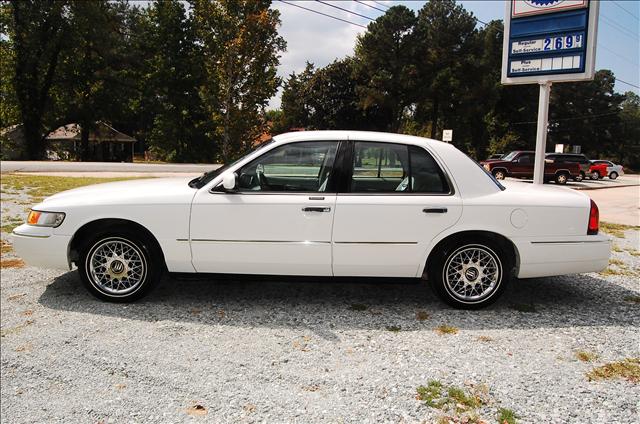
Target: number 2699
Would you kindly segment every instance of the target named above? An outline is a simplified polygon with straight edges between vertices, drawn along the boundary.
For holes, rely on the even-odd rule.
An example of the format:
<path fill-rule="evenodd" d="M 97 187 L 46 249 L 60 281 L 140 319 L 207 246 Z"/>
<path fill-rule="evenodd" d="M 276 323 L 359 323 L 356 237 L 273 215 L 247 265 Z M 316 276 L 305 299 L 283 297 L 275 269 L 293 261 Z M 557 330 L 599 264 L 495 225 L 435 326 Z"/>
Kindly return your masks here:
<path fill-rule="evenodd" d="M 578 48 L 582 47 L 582 37 L 581 33 L 576 35 L 572 35 L 553 37 L 548 37 L 544 39 L 544 44 L 543 48 L 545 51 Z"/>

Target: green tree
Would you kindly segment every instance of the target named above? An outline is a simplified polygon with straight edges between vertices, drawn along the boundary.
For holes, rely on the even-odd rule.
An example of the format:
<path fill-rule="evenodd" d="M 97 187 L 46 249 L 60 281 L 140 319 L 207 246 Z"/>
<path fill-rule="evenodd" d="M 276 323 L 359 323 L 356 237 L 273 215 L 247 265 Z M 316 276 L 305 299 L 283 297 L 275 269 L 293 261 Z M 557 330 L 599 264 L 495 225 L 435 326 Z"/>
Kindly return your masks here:
<path fill-rule="evenodd" d="M 622 109 L 620 115 L 621 123 L 619 137 L 613 144 L 614 149 L 610 158 L 628 166 L 635 170 L 640 170 L 640 96 L 633 92 L 629 91 L 625 93 L 625 99 L 621 104 Z"/>
<path fill-rule="evenodd" d="M 210 161 L 214 159 L 215 145 L 207 138 L 206 133 L 210 130 L 199 94 L 203 73 L 199 60 L 200 51 L 195 41 L 195 30 L 192 20 L 188 18 L 183 4 L 176 0 L 154 2 L 145 13 L 144 28 L 144 38 L 141 42 L 148 54 L 141 73 L 142 104 L 141 113 L 154 112 L 143 136 L 151 150 L 165 160 L 183 162 L 195 162 Z"/>
<path fill-rule="evenodd" d="M 397 5 L 392 7 L 383 15 L 368 25 L 367 32 L 358 37 L 355 49 L 355 57 L 358 76 L 361 81 L 358 87 L 360 105 L 365 112 L 375 108 L 378 117 L 377 128 L 394 132 L 399 129 L 404 115 L 414 101 L 414 92 L 415 86 L 418 81 L 414 61 L 414 40 L 413 31 L 416 18 L 413 11 L 404 6 Z"/>
<path fill-rule="evenodd" d="M 445 119 L 450 129 L 460 115 L 464 114 L 462 110 L 466 105 L 465 94 L 475 87 L 476 74 L 472 71 L 476 65 L 474 51 L 478 45 L 475 41 L 476 31 L 476 22 L 473 15 L 452 0 L 442 0 L 438 1 L 429 1 L 418 13 L 415 29 L 415 51 L 414 55 L 418 72 L 415 78 L 421 83 L 416 86 L 419 99 L 416 119 L 430 121 L 430 138 L 436 138 L 440 120 Z M 454 134 L 460 133 L 464 126 L 454 128 Z"/>
<path fill-rule="evenodd" d="M 310 82 L 315 73 L 315 69 L 312 63 L 307 62 L 304 70 L 298 74 L 292 72 L 284 85 L 281 100 L 281 109 L 283 113 L 281 128 L 287 131 L 293 128 L 311 128 L 312 116 L 314 112 L 308 94 L 312 96 L 317 94 L 310 89 Z"/>
<path fill-rule="evenodd" d="M 64 17 L 68 10 L 68 3 L 63 1 L 12 0 L 9 5 L 2 4 L 3 14 L 7 13 L 5 8 L 9 7 L 12 17 L 5 32 L 11 38 L 10 44 L 14 55 L 7 58 L 15 60 L 12 73 L 15 96 L 23 125 L 28 157 L 36 160 L 43 157 L 44 147 L 43 136 L 46 114 L 51 105 L 51 89 L 58 70 L 60 54 L 69 29 Z M 11 106 L 2 106 L 8 110 Z"/>
<path fill-rule="evenodd" d="M 278 35 L 277 28 L 280 24 L 279 11 L 270 8 L 271 0 L 222 0 L 214 2 L 206 0 L 192 0 L 192 12 L 194 17 L 198 39 L 203 47 L 204 81 L 201 90 L 201 95 L 209 116 L 216 126 L 214 138 L 221 140 L 221 160 L 226 163 L 251 148 L 258 135 L 262 133 L 265 123 L 262 117 L 268 101 L 276 92 L 281 81 L 276 75 L 280 52 L 285 49 L 286 44 L 283 38 Z"/>

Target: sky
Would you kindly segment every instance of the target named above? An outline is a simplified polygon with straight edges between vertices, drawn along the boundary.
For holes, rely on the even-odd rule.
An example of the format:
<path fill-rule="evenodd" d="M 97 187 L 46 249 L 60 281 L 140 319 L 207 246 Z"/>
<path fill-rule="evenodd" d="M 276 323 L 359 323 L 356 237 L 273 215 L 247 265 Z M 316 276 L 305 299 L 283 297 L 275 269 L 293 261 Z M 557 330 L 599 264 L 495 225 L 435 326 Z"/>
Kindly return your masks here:
<path fill-rule="evenodd" d="M 425 1 L 395 1 L 383 0 L 339 1 L 321 0 L 337 7 L 332 7 L 317 1 L 273 0 L 273 8 L 280 10 L 282 23 L 279 32 L 287 42 L 287 51 L 282 54 L 278 74 L 285 79 L 293 72 L 303 71 L 307 60 L 320 68 L 336 60 L 352 54 L 358 34 L 364 33 L 370 17 L 374 19 L 380 16 L 387 7 L 398 4 L 402 4 L 416 11 L 424 5 Z M 617 78 L 615 89 L 620 92 L 633 91 L 640 94 L 640 89 L 621 82 L 621 80 L 640 87 L 640 20 L 640 0 L 601 0 L 596 55 L 596 69 L 611 69 Z M 487 22 L 493 19 L 504 19 L 505 3 L 501 0 L 457 0 L 478 19 Z M 297 5 L 349 21 L 363 27 L 340 21 L 291 5 Z M 281 91 L 269 102 L 269 109 L 279 108 Z M 349 12 L 335 8 L 346 8 Z"/>

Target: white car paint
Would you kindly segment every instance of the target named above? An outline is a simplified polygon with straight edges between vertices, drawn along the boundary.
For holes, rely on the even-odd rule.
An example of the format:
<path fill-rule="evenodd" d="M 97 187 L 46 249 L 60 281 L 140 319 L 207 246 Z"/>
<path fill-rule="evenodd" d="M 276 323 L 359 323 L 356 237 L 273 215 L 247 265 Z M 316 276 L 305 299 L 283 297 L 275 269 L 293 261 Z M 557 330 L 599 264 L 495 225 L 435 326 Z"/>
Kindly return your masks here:
<path fill-rule="evenodd" d="M 113 218 L 133 221 L 145 227 L 158 240 L 169 272 L 207 272 L 253 274 L 420 277 L 436 243 L 461 231 L 489 231 L 504 236 L 514 244 L 517 254 L 517 275 L 522 278 L 597 271 L 607 267 L 610 251 L 609 237 L 602 235 L 587 235 L 590 201 L 586 195 L 563 187 L 508 184 L 504 191 L 474 162 L 450 144 L 412 136 L 382 133 L 346 131 L 292 132 L 274 137 L 274 142 L 240 160 L 200 189 L 190 188 L 185 178 L 139 180 L 95 185 L 68 191 L 47 198 L 32 209 L 66 213 L 65 221 L 58 228 L 38 227 L 24 224 L 14 230 L 14 243 L 17 253 L 29 264 L 46 267 L 70 268 L 70 242 L 80 228 L 96 220 Z M 453 191 L 446 195 L 400 194 L 382 195 L 359 195 L 347 193 L 228 193 L 212 190 L 221 185 L 223 176 L 238 169 L 256 157 L 284 144 L 313 140 L 366 141 L 413 145 L 427 150 L 446 173 Z M 424 208 L 446 208 L 448 213 L 424 214 Z M 304 212 L 305 207 L 329 208 L 328 213 Z"/>

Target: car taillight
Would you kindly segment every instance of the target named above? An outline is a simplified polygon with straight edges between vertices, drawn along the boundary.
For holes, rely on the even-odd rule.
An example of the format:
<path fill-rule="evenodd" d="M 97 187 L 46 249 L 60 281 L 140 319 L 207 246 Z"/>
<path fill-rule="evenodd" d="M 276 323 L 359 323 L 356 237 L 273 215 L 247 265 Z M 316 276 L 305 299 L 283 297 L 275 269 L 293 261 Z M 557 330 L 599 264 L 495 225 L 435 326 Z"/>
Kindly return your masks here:
<path fill-rule="evenodd" d="M 598 234 L 599 226 L 599 212 L 597 204 L 591 199 L 588 227 L 587 235 L 594 235 Z"/>

